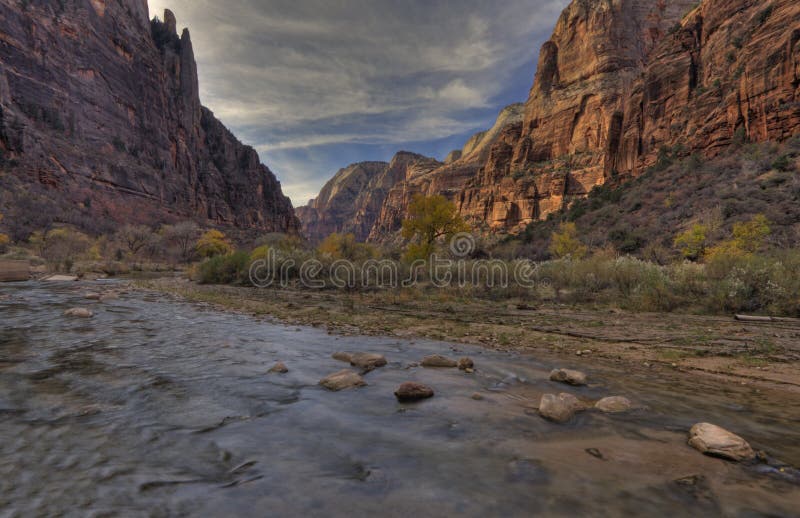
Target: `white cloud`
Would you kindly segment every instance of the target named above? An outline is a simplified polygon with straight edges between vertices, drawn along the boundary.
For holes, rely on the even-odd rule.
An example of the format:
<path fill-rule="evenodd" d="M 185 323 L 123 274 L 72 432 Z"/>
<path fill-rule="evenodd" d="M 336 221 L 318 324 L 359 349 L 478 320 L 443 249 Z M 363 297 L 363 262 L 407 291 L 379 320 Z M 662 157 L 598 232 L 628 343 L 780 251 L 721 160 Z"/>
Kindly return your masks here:
<path fill-rule="evenodd" d="M 302 157 L 276 165 L 287 191 L 297 186 L 316 183 L 317 190 L 336 169 L 347 164 L 326 162 L 312 152 L 315 147 L 416 142 L 447 137 L 491 125 L 497 112 L 512 86 L 524 97 L 535 71 L 526 72 L 525 85 L 509 84 L 515 73 L 538 55 L 538 46 L 548 36 L 567 0 L 508 0 L 503 2 L 428 0 L 350 0 L 343 2 L 316 0 L 149 0 L 151 15 L 160 14 L 167 6 L 175 12 L 180 27 L 190 27 L 199 70 L 202 101 L 243 140 L 256 146 L 271 166 L 277 151 L 305 150 Z M 315 178 L 295 182 L 295 175 L 311 175 Z"/>

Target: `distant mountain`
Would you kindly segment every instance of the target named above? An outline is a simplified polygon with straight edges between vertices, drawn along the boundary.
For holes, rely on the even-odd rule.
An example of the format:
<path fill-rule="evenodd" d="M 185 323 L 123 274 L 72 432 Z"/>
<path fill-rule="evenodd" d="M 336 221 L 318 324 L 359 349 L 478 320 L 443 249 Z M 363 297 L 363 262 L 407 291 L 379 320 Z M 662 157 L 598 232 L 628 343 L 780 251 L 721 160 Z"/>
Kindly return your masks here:
<path fill-rule="evenodd" d="M 81 0 L 64 2 L 0 0 L 0 179 L 5 207 L 30 196 L 43 199 L 58 217 L 85 227 L 110 226 L 125 222 L 152 224 L 189 218 L 216 225 L 266 231 L 294 231 L 300 229 L 289 200 L 282 194 L 280 184 L 251 147 L 244 146 L 200 103 L 196 65 L 189 30 L 178 36 L 175 16 L 166 10 L 162 21 L 149 19 L 147 0 Z"/>
<path fill-rule="evenodd" d="M 353 233 L 359 241 L 366 240 L 379 217 L 389 191 L 400 183 L 419 177 L 437 168 L 441 163 L 431 158 L 416 154 L 402 151 L 394 156 L 391 162 L 364 162 L 351 165 L 339 171 L 323 188 L 318 197 L 310 202 L 308 206 L 295 209 L 302 223 L 304 233 L 313 241 L 319 241 L 331 233 Z"/>
<path fill-rule="evenodd" d="M 392 238 L 399 228 L 413 194 L 443 194 L 454 202 L 463 216 L 476 227 L 487 231 L 515 233 L 587 196 L 592 189 L 611 181 L 616 185 L 639 176 L 667 157 L 672 161 L 693 155 L 711 160 L 735 144 L 746 142 L 783 142 L 800 133 L 800 4 L 794 0 L 704 0 L 699 4 L 694 0 L 574 0 L 563 12 L 549 41 L 543 45 L 533 86 L 525 106 L 506 108 L 491 131 L 474 136 L 463 149 L 452 152 L 444 164 L 416 177 L 401 179 L 389 189 L 368 238 L 378 241 Z"/>

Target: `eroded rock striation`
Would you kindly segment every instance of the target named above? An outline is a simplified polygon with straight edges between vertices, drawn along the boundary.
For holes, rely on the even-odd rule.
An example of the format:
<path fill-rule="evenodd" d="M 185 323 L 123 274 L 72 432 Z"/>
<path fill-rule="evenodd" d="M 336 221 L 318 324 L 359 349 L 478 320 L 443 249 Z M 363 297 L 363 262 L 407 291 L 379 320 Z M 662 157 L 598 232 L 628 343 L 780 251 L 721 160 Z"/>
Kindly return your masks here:
<path fill-rule="evenodd" d="M 451 153 L 441 165 L 415 177 L 399 181 L 390 188 L 368 237 L 377 241 L 390 239 L 397 231 L 414 194 L 441 194 L 452 200 L 466 219 L 484 231 L 515 232 L 587 195 L 595 186 L 636 178 L 665 157 L 716 156 L 732 145 L 745 142 L 782 141 L 800 133 L 800 4 L 792 0 L 755 1 L 746 0 L 674 0 L 573 0 L 560 17 L 550 39 L 542 46 L 534 82 L 527 103 L 506 108 L 490 131 L 477 134 L 462 149 Z"/>
<path fill-rule="evenodd" d="M 332 233 L 352 233 L 360 242 L 367 239 L 380 215 L 387 197 L 395 186 L 408 180 L 419 177 L 441 165 L 437 160 L 414 153 L 402 151 L 396 154 L 389 163 L 383 162 L 364 162 L 351 165 L 341 170 L 325 185 L 316 199 L 310 201 L 308 206 L 298 208 L 296 212 L 302 223 L 304 233 L 313 241 L 319 241 Z"/>
<path fill-rule="evenodd" d="M 271 231 L 298 231 L 299 223 L 275 176 L 260 161 L 255 150 L 240 143 L 200 101 L 196 64 L 189 30 L 178 34 L 175 16 L 165 11 L 162 21 L 150 20 L 146 0 L 54 2 L 1 0 L 0 5 L 0 147 L 4 188 L 43 192 L 73 219 L 152 224 L 190 218 L 216 225 Z"/>

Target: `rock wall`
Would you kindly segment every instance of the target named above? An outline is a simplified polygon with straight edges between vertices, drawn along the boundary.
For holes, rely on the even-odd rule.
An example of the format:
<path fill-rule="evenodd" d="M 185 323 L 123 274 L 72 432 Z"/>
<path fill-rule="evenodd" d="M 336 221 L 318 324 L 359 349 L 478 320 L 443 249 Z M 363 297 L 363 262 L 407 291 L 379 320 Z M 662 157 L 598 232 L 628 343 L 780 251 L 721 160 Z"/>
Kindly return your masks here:
<path fill-rule="evenodd" d="M 376 241 L 392 239 L 406 215 L 407 205 L 415 194 L 443 194 L 454 201 L 462 215 L 480 230 L 512 233 L 563 208 L 609 180 L 622 181 L 640 175 L 665 156 L 678 157 L 696 154 L 712 157 L 743 141 L 781 141 L 800 133 L 800 4 L 795 0 L 703 0 L 699 5 L 693 0 L 574 0 L 561 14 L 550 40 L 542 46 L 532 89 L 524 107 L 506 109 L 492 130 L 474 135 L 463 149 L 450 154 L 444 164 L 390 187 L 369 237 Z"/>
<path fill-rule="evenodd" d="M 407 214 L 407 208 L 415 195 L 443 195 L 455 202 L 491 155 L 494 145 L 503 138 L 508 129 L 521 123 L 524 112 L 524 105 L 520 103 L 506 107 L 501 111 L 492 127 L 488 130 L 477 133 L 468 140 L 463 149 L 451 152 L 443 164 L 430 161 L 416 164 L 415 173 L 402 177 L 389 189 L 369 235 L 369 240 L 374 241 L 391 240 L 400 228 Z"/>
<path fill-rule="evenodd" d="M 190 218 L 215 225 L 270 231 L 295 231 L 300 228 L 288 199 L 282 193 L 280 184 L 251 147 L 244 146 L 200 103 L 197 72 L 189 30 L 177 34 L 177 23 L 171 11 L 164 13 L 163 22 L 150 22 L 146 0 L 79 0 L 64 2 L 37 0 L 0 0 L 0 149 L 3 173 L 20 190 L 44 190 L 66 216 L 82 215 L 84 221 L 127 222 L 152 224 Z"/>
<path fill-rule="evenodd" d="M 339 171 L 322 189 L 319 196 L 304 207 L 298 208 L 296 212 L 302 222 L 304 233 L 314 242 L 320 241 L 333 232 L 344 233 L 353 233 L 359 241 L 366 241 L 381 214 L 387 197 L 395 186 L 425 174 L 441 165 L 438 161 L 418 154 L 402 151 L 397 153 L 389 163 L 381 162 L 367 162 L 354 164 Z"/>
<path fill-rule="evenodd" d="M 704 0 L 698 7 L 694 1 L 623 0 L 601 1 L 575 0 L 563 13 L 550 40 L 542 48 L 536 77 L 526 108 L 524 123 L 518 128 L 511 128 L 492 150 L 492 156 L 457 202 L 461 212 L 477 225 L 495 230 L 514 231 L 561 208 L 617 174 L 623 179 L 638 176 L 666 155 L 677 157 L 698 153 L 711 158 L 733 144 L 748 141 L 781 141 L 800 132 L 800 110 L 797 69 L 800 34 L 800 4 L 791 0 Z"/>

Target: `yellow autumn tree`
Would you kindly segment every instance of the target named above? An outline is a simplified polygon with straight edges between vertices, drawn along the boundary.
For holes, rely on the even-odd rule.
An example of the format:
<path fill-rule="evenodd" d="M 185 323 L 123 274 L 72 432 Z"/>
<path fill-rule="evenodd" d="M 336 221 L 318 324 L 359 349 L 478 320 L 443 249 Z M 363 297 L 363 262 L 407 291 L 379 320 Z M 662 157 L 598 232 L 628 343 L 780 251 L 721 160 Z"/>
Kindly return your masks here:
<path fill-rule="evenodd" d="M 693 261 L 699 260 L 705 253 L 707 237 L 709 230 L 708 225 L 699 224 L 695 224 L 688 230 L 678 235 L 674 240 L 674 244 L 684 258 Z"/>
<path fill-rule="evenodd" d="M 771 224 L 767 217 L 763 214 L 759 214 L 747 221 L 734 224 L 731 238 L 718 244 L 707 252 L 706 257 L 709 260 L 719 259 L 730 257 L 747 256 L 756 252 L 763 248 L 766 244 L 768 238 L 771 234 Z"/>
<path fill-rule="evenodd" d="M 553 256 L 560 259 L 563 258 L 580 259 L 584 257 L 588 251 L 588 247 L 581 242 L 578 237 L 578 232 L 576 224 L 572 222 L 565 222 L 560 225 L 558 230 L 552 234 L 549 250 Z"/>
<path fill-rule="evenodd" d="M 427 259 L 433 253 L 437 240 L 449 238 L 456 234 L 471 230 L 458 213 L 456 207 L 443 196 L 439 195 L 428 197 L 416 195 L 408 207 L 408 219 L 404 220 L 402 226 L 402 234 L 404 238 L 414 241 L 408 247 L 406 260 Z"/>
<path fill-rule="evenodd" d="M 201 236 L 196 245 L 196 250 L 201 257 L 207 258 L 224 255 L 232 254 L 233 248 L 225 235 L 219 230 L 212 229 L 206 232 Z"/>
<path fill-rule="evenodd" d="M 357 242 L 355 235 L 351 233 L 345 234 L 334 233 L 325 238 L 318 248 L 318 252 L 322 255 L 325 255 L 337 260 L 344 259 L 352 261 L 357 261 L 370 259 L 377 256 L 375 249 L 367 244 Z"/>

